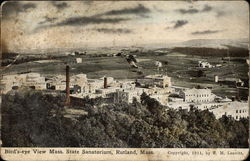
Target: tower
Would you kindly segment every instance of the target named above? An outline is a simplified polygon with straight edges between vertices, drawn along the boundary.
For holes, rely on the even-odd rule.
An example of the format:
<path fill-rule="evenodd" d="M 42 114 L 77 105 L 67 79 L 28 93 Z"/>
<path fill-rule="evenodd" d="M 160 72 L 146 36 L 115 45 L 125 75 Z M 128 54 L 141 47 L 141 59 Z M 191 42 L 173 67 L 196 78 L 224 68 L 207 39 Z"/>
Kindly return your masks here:
<path fill-rule="evenodd" d="M 107 88 L 107 77 L 104 77 L 104 88 Z"/>
<path fill-rule="evenodd" d="M 70 104 L 70 76 L 69 72 L 70 68 L 67 64 L 66 69 L 66 97 L 65 106 L 69 106 Z"/>

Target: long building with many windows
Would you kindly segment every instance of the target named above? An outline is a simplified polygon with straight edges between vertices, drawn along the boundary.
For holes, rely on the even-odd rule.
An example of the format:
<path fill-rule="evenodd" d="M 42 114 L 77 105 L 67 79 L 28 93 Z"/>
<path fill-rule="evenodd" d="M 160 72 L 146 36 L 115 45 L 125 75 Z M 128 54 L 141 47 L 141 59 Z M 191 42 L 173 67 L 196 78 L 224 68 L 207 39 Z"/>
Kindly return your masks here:
<path fill-rule="evenodd" d="M 214 101 L 215 97 L 215 96 L 211 91 L 211 89 L 201 89 L 194 88 L 190 89 L 183 90 L 180 92 L 180 96 L 182 96 L 184 100 L 184 102 L 197 103 L 203 103 L 210 102 Z"/>

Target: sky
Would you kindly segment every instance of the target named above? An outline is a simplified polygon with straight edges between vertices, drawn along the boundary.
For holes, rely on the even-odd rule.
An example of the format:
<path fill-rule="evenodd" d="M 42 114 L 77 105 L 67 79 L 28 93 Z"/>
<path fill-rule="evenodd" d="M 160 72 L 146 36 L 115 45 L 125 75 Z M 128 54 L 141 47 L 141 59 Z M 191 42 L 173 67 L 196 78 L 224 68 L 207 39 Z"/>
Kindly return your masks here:
<path fill-rule="evenodd" d="M 23 2 L 10 1 L 2 4 L 1 43 L 3 51 L 11 51 L 35 49 L 64 48 L 126 46 L 139 46 L 143 44 L 168 43 L 179 42 L 194 39 L 249 39 L 249 9 L 247 1 L 115 1 L 39 1 L 21 1 Z"/>

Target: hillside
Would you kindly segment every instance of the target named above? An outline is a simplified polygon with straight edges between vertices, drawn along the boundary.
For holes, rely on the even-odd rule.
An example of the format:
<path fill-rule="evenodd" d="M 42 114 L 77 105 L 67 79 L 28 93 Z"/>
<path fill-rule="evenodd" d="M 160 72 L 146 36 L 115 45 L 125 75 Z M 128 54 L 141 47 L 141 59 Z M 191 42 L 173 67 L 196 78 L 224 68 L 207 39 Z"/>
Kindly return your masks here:
<path fill-rule="evenodd" d="M 71 106 L 70 108 L 82 109 L 89 113 L 76 119 L 72 119 L 64 117 L 65 112 L 63 107 L 64 97 L 60 96 L 54 96 L 40 92 L 31 90 L 22 90 L 3 95 L 2 110 L 2 146 L 5 147 L 103 147 L 156 148 L 248 148 L 248 119 L 243 119 L 236 121 L 227 117 L 217 120 L 213 114 L 206 110 L 203 111 L 193 108 L 189 111 L 181 110 L 174 110 L 163 106 L 153 99 L 144 94 L 141 96 L 142 102 L 140 103 L 135 101 L 131 104 L 122 103 L 118 104 L 101 105 L 102 99 L 94 100 L 86 99 L 79 103 Z"/>
<path fill-rule="evenodd" d="M 176 47 L 172 49 L 172 52 L 177 52 L 184 53 L 187 55 L 207 56 L 224 57 L 229 57 L 227 56 L 234 57 L 247 57 L 249 56 L 249 52 L 247 49 L 243 48 L 236 47 L 227 45 L 226 47 L 229 49 L 220 48 L 216 48 L 200 47 Z"/>

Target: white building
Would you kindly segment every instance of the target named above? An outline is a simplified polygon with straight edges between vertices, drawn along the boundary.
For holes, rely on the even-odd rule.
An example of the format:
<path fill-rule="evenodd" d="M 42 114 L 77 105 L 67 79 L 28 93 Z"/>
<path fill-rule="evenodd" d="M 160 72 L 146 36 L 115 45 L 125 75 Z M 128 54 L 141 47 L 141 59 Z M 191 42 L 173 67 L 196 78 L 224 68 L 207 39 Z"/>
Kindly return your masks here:
<path fill-rule="evenodd" d="M 4 94 L 11 90 L 13 86 L 18 86 L 18 88 L 21 84 L 18 80 L 18 75 L 6 75 L 2 77 L 1 82 L 1 92 Z"/>
<path fill-rule="evenodd" d="M 38 73 L 28 73 L 26 76 L 26 81 L 24 82 L 23 83 L 24 86 L 32 87 L 31 86 L 35 87 L 36 90 L 42 90 L 46 89 L 46 86 L 45 77 L 43 77 Z"/>
<path fill-rule="evenodd" d="M 58 90 L 62 91 L 66 90 L 66 82 L 58 82 L 54 84 L 55 90 Z"/>
<path fill-rule="evenodd" d="M 46 87 L 45 77 L 43 77 L 38 73 L 30 73 L 26 74 L 4 75 L 1 81 L 1 83 L 2 89 L 1 89 L 3 93 L 7 93 L 9 91 L 14 87 L 19 87 L 23 86 L 28 87 L 33 87 L 38 90 L 42 90 L 47 88 Z"/>
<path fill-rule="evenodd" d="M 160 68 L 162 68 L 162 63 L 159 61 L 155 61 L 155 65 L 159 71 Z"/>
<path fill-rule="evenodd" d="M 82 63 L 82 58 L 76 58 L 76 63 Z"/>
<path fill-rule="evenodd" d="M 248 118 L 249 116 L 249 106 L 248 102 L 243 102 L 233 101 L 235 102 L 230 102 L 224 103 L 222 107 L 218 108 L 210 109 L 210 111 L 217 117 L 215 118 L 220 118 L 224 115 L 231 117 L 232 117 L 236 120 L 239 120 L 241 118 Z"/>
<path fill-rule="evenodd" d="M 219 79 L 219 77 L 220 76 L 216 75 L 214 77 L 214 82 L 218 83 Z"/>
<path fill-rule="evenodd" d="M 180 93 L 180 96 L 184 98 L 184 102 L 203 103 L 205 103 L 214 101 L 215 97 L 215 96 L 211 91 L 210 89 L 199 89 L 193 88 L 191 89 L 182 90 Z"/>
<path fill-rule="evenodd" d="M 210 63 L 203 61 L 198 61 L 198 66 L 204 68 L 212 68 L 213 67 Z"/>

